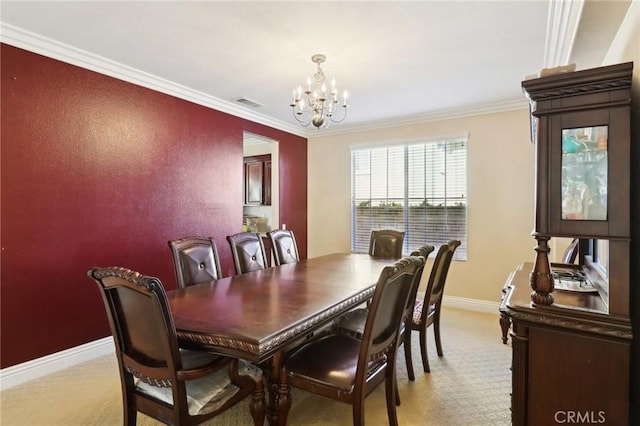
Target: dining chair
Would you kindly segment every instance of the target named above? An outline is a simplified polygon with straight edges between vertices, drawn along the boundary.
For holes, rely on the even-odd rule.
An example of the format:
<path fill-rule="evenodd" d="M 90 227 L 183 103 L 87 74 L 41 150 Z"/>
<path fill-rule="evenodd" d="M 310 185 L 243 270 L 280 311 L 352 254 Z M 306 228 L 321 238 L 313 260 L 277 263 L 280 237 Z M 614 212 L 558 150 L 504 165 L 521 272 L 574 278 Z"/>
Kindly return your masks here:
<path fill-rule="evenodd" d="M 265 415 L 265 399 L 262 375 L 258 368 L 241 360 L 204 352 L 190 351 L 179 348 L 175 327 L 162 283 L 157 279 L 121 267 L 91 268 L 87 275 L 97 283 L 104 303 L 114 340 L 121 381 L 125 425 L 136 425 L 138 411 L 167 424 L 178 425 L 193 425 L 201 423 L 217 415 L 251 395 L 250 409 L 254 425 L 263 425 Z"/>
<path fill-rule="evenodd" d="M 412 252 L 410 256 L 418 256 L 423 258 L 425 262 L 416 272 L 414 281 L 412 285 L 409 297 L 406 304 L 400 331 L 400 343 L 402 344 L 409 339 L 408 344 L 410 348 L 410 334 L 405 332 L 412 329 L 410 323 L 412 319 L 416 297 L 428 256 L 434 251 L 434 245 L 424 245 Z M 350 311 L 338 318 L 334 324 L 335 332 L 351 335 L 357 338 L 362 338 L 369 308 L 359 308 Z M 411 351 L 407 350 L 405 345 L 405 360 L 407 367 L 408 377 L 410 381 L 415 381 Z"/>
<path fill-rule="evenodd" d="M 374 257 L 392 259 L 400 259 L 402 256 L 403 242 L 405 233 L 397 230 L 386 229 L 384 230 L 372 230 L 371 233 L 369 249 L 369 254 Z"/>
<path fill-rule="evenodd" d="M 565 250 L 563 254 L 562 262 L 568 264 L 574 264 L 576 260 L 579 253 L 579 238 L 574 238 Z"/>
<path fill-rule="evenodd" d="M 268 268 L 266 252 L 262 238 L 258 233 L 246 232 L 241 232 L 227 237 L 230 246 L 236 272 L 236 274 L 240 274 L 263 269 Z"/>
<path fill-rule="evenodd" d="M 411 256 L 421 256 L 425 261 L 425 263 L 416 275 L 416 281 L 412 287 L 412 292 L 406 306 L 402 324 L 401 335 L 401 342 L 404 346 L 405 361 L 409 380 L 414 382 L 415 378 L 411 348 L 411 323 L 413 316 L 414 308 L 418 291 L 426 264 L 426 261 L 429 256 L 436 248 L 432 245 L 423 245 L 415 251 L 411 253 Z"/>
<path fill-rule="evenodd" d="M 279 229 L 267 232 L 267 234 L 270 241 L 274 258 L 275 266 L 290 263 L 295 263 L 300 260 L 294 233 L 290 230 Z"/>
<path fill-rule="evenodd" d="M 398 261 L 393 265 L 384 267 L 377 282 L 367 318 L 362 339 L 344 334 L 330 334 L 306 344 L 288 356 L 284 363 L 280 377 L 281 383 L 352 405 L 353 424 L 357 426 L 364 425 L 365 410 L 364 405 L 365 397 L 384 381 L 389 425 L 397 425 L 396 404 L 397 389 L 395 368 L 400 327 L 404 310 L 417 270 L 423 266 L 425 260 L 420 257 L 407 257 Z M 287 409 L 290 404 L 290 400 L 281 402 Z"/>
<path fill-rule="evenodd" d="M 422 298 L 418 293 L 415 303 L 408 329 L 405 335 L 404 347 L 405 353 L 411 351 L 411 331 L 415 330 L 419 331 L 419 338 L 424 373 L 429 373 L 430 369 L 428 360 L 426 336 L 426 332 L 429 326 L 433 325 L 436 347 L 438 356 L 443 356 L 440 327 L 441 306 L 444 293 L 444 289 L 451 263 L 455 251 L 460 245 L 462 241 L 456 240 L 451 240 L 445 244 L 441 245 L 436 255 L 430 274 L 426 290 Z"/>
<path fill-rule="evenodd" d="M 178 287 L 183 288 L 187 286 L 202 283 L 207 283 L 218 279 L 222 277 L 220 263 L 217 248 L 214 240 L 210 237 L 206 237 L 192 236 L 168 241 L 168 245 L 172 253 Z"/>

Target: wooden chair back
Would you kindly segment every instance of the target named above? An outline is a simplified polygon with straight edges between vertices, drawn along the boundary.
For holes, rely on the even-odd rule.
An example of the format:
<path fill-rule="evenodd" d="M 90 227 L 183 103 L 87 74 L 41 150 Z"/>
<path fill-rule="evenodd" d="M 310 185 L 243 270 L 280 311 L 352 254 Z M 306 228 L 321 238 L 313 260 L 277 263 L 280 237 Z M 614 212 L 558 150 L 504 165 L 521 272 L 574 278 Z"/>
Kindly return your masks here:
<path fill-rule="evenodd" d="M 125 368 L 134 371 L 136 375 L 144 375 L 161 380 L 170 380 L 177 369 L 181 368 L 175 329 L 162 284 L 157 278 L 148 277 L 127 269 L 115 267 L 116 268 L 93 269 L 89 271 L 89 276 L 95 280 L 101 291 L 118 354 L 122 359 Z M 153 373 L 146 371 L 153 369 Z M 150 366 L 152 360 L 153 367 Z"/>
<path fill-rule="evenodd" d="M 296 241 L 293 231 L 289 230 L 278 229 L 268 232 L 267 234 L 271 242 L 274 260 L 276 266 L 289 263 L 295 263 L 300 260 Z"/>
<path fill-rule="evenodd" d="M 236 272 L 236 274 L 241 274 L 253 271 L 264 269 L 268 267 L 266 252 L 262 238 L 258 233 L 246 232 L 242 232 L 227 237 L 230 246 Z"/>
<path fill-rule="evenodd" d="M 428 257 L 436 248 L 432 245 L 423 245 L 409 255 L 414 256 L 418 256 L 423 258 L 424 262 L 422 266 L 417 270 L 415 278 L 415 282 L 412 284 L 412 288 L 408 299 L 407 304 L 405 315 L 405 320 L 410 321 L 413 311 L 417 294 L 422 277 L 424 269 L 426 265 L 426 261 Z"/>
<path fill-rule="evenodd" d="M 568 264 L 575 264 L 576 260 L 579 253 L 579 238 L 574 238 L 564 252 L 562 262 Z"/>
<path fill-rule="evenodd" d="M 358 370 L 356 383 L 365 383 L 371 380 L 366 377 L 369 371 L 368 365 L 371 360 L 380 359 L 387 356 L 394 366 L 398 342 L 400 327 L 416 274 L 424 265 L 424 259 L 420 257 L 406 257 L 399 260 L 395 265 L 385 267 L 381 273 L 370 306 L 362 338 L 362 346 L 358 363 Z"/>
<path fill-rule="evenodd" d="M 455 251 L 462 242 L 458 240 L 451 240 L 445 244 L 441 245 L 434 261 L 426 291 L 424 305 L 426 306 L 422 309 L 427 309 L 431 306 L 435 305 L 437 310 L 439 310 L 444 292 L 444 288 L 452 259 Z"/>
<path fill-rule="evenodd" d="M 172 253 L 178 287 L 183 288 L 190 285 L 210 282 L 222 278 L 219 256 L 215 242 L 212 237 L 202 237 L 194 236 L 168 241 L 168 245 Z"/>
<path fill-rule="evenodd" d="M 392 259 L 400 259 L 402 256 L 404 237 L 405 233 L 397 230 L 386 229 L 384 230 L 373 230 L 371 233 L 369 249 L 369 254 L 374 257 Z"/>

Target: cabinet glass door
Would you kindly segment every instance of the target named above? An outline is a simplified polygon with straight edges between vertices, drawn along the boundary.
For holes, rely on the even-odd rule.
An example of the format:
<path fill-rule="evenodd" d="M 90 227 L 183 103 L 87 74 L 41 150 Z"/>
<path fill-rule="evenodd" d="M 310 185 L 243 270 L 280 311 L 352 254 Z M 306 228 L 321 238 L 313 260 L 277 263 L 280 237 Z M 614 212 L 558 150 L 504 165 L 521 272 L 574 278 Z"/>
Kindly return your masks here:
<path fill-rule="evenodd" d="M 578 220 L 607 221 L 608 148 L 608 126 L 598 126 L 594 127 L 586 127 L 562 129 L 562 220 Z"/>

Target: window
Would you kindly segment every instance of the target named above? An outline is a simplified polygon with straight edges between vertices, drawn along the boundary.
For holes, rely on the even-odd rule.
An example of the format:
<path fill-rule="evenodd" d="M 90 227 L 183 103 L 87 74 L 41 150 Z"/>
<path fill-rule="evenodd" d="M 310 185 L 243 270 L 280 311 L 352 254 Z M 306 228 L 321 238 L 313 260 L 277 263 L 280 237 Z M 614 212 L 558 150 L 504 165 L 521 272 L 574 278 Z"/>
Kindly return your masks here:
<path fill-rule="evenodd" d="M 436 248 L 452 239 L 459 239 L 462 243 L 453 257 L 459 260 L 467 260 L 466 227 L 467 207 L 466 184 L 466 167 L 467 137 L 461 137 L 408 145 L 396 145 L 352 150 L 351 194 L 351 217 L 352 225 L 351 248 L 353 252 L 368 252 L 371 230 L 388 229 L 405 230 L 403 253 L 407 254 L 424 244 L 433 244 Z"/>

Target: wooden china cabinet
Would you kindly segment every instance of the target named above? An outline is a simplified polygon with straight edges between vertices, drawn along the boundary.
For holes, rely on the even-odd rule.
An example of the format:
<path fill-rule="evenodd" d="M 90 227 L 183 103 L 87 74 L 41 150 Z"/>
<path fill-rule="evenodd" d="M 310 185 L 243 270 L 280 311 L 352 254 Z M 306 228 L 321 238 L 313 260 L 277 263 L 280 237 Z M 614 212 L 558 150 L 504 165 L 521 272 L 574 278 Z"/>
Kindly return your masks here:
<path fill-rule="evenodd" d="M 536 147 L 535 223 L 533 235 L 537 243 L 532 261 L 521 265 L 510 275 L 504 287 L 500 311 L 504 342 L 511 326 L 512 358 L 512 424 L 517 425 L 553 425 L 562 423 L 628 425 L 630 421 L 630 380 L 632 328 L 630 318 L 630 302 L 632 221 L 638 221 L 639 213 L 631 203 L 631 179 L 639 160 L 632 160 L 631 131 L 631 86 L 633 62 L 579 71 L 555 74 L 523 81 L 522 87 L 531 104 L 532 137 Z M 551 263 L 549 259 L 549 240 L 554 237 L 579 238 L 579 251 L 577 264 Z"/>
<path fill-rule="evenodd" d="M 244 157 L 244 205 L 271 205 L 271 154 L 264 155 Z"/>

